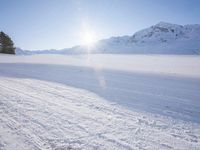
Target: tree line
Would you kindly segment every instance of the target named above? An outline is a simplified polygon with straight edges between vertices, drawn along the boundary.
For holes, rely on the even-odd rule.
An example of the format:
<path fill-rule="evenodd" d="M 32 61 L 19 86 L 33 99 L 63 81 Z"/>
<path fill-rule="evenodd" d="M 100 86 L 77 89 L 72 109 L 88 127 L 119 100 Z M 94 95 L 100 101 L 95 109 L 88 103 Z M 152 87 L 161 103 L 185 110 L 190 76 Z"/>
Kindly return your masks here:
<path fill-rule="evenodd" d="M 14 44 L 11 38 L 6 34 L 2 31 L 0 33 L 0 53 L 11 54 L 15 54 L 15 49 Z"/>

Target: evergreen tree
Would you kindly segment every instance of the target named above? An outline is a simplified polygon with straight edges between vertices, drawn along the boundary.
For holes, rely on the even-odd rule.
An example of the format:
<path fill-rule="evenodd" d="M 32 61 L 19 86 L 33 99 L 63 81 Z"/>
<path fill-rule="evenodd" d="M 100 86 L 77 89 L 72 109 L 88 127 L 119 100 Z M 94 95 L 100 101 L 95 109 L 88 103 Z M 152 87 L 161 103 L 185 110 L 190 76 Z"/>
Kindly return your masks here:
<path fill-rule="evenodd" d="M 14 44 L 10 37 L 3 32 L 1 30 L 0 35 L 0 52 L 2 53 L 11 54 L 15 54 L 15 49 Z"/>

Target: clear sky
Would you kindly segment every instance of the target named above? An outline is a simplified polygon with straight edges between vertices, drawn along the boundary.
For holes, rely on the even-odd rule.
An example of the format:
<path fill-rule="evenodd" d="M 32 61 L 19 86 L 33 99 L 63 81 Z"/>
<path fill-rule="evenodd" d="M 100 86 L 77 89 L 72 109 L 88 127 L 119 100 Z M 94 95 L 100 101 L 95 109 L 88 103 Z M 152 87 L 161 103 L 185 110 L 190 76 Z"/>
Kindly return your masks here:
<path fill-rule="evenodd" d="M 0 30 L 2 30 L 11 36 L 16 46 L 25 49 L 33 50 L 38 49 L 60 49 L 69 47 L 80 44 L 84 44 L 85 40 L 91 36 L 96 40 L 106 38 L 113 36 L 130 35 L 137 31 L 162 21 L 179 24 L 200 24 L 200 0 L 0 0 Z"/>

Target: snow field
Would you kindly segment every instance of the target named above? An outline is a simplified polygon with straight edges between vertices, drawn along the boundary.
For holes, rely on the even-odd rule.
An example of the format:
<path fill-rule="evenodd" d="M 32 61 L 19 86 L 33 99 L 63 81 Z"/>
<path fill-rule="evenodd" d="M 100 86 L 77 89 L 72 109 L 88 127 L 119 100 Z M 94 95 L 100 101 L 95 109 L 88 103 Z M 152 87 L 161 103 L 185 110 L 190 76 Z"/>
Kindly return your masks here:
<path fill-rule="evenodd" d="M 93 93 L 83 90 L 44 81 L 29 79 L 22 79 L 1 77 L 0 80 L 0 104 L 1 111 L 0 124 L 0 143 L 1 149 L 198 149 L 200 146 L 200 125 L 198 124 L 175 120 L 169 117 L 164 117 L 160 115 L 154 115 L 147 113 L 141 113 L 130 111 L 114 103 L 110 103 Z"/>

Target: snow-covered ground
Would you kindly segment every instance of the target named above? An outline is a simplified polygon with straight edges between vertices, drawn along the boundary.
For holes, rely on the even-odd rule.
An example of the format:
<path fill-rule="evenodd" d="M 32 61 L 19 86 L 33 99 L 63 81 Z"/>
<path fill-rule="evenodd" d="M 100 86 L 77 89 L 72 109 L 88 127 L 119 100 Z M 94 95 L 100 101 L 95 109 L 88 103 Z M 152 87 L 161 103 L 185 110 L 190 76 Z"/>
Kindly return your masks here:
<path fill-rule="evenodd" d="M 0 55 L 0 63 L 11 63 L 46 64 L 62 65 L 75 66 L 80 66 L 89 67 L 98 70 L 104 69 L 124 71 L 132 72 L 153 73 L 157 74 L 174 75 L 190 77 L 200 78 L 200 55 L 133 55 L 127 54 L 129 55 L 117 54 L 100 54 L 78 55 L 66 55 L 40 54 L 42 55 L 21 56 L 17 56 L 7 55 L 5 58 L 5 55 Z"/>
<path fill-rule="evenodd" d="M 18 56 L 0 55 L 0 149 L 64 149 L 200 149 L 200 143 L 200 66 L 200 56 L 195 56 L 130 55 L 80 55 L 74 56 L 48 55 Z"/>

